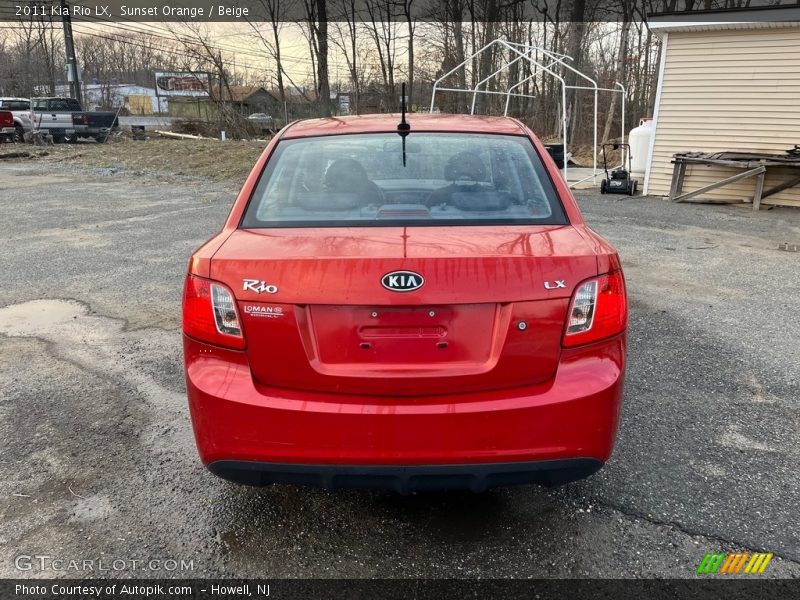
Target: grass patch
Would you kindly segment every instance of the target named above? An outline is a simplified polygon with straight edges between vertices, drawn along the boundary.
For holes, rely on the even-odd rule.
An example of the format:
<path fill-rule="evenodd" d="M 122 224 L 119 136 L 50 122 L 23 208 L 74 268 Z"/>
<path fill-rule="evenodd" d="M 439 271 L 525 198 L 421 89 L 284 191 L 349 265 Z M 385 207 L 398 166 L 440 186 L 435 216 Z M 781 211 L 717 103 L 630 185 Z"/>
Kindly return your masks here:
<path fill-rule="evenodd" d="M 44 160 L 55 161 L 64 164 L 93 168 L 110 168 L 162 176 L 177 175 L 195 177 L 215 181 L 244 180 L 263 151 L 268 142 L 228 140 L 224 142 L 216 140 L 174 140 L 158 138 L 152 138 L 145 141 L 136 141 L 128 139 L 100 144 L 88 142 L 71 145 L 57 145 L 49 148 L 49 154 Z"/>

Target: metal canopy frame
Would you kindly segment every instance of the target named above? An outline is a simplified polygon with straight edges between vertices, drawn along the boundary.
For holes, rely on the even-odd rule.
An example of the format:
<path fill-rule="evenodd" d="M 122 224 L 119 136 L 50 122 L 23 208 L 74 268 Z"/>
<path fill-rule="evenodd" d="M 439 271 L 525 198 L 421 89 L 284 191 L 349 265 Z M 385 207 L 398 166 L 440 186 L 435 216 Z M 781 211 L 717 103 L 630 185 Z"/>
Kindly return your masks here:
<path fill-rule="evenodd" d="M 615 88 L 600 88 L 593 79 L 566 62 L 573 60 L 570 56 L 554 52 L 539 46 L 510 42 L 503 38 L 497 38 L 470 55 L 462 62 L 435 81 L 432 90 L 430 110 L 434 110 L 436 92 L 441 91 L 472 94 L 470 114 L 474 114 L 478 94 L 489 95 L 500 95 L 506 97 L 504 115 L 507 116 L 511 97 L 535 98 L 535 95 L 522 93 L 517 90 L 527 82 L 547 74 L 561 83 L 561 128 L 564 159 L 563 172 L 564 179 L 568 181 L 568 164 L 569 158 L 567 137 L 567 111 L 566 94 L 568 89 L 593 91 L 594 102 L 593 111 L 593 158 L 592 175 L 570 183 L 570 188 L 589 179 L 595 180 L 598 173 L 597 161 L 598 149 L 598 92 L 621 93 L 620 111 L 621 115 L 621 142 L 625 143 L 625 88 L 620 82 L 615 82 Z M 491 52 L 494 47 L 499 47 L 503 51 L 504 64 L 470 88 L 440 87 L 443 81 L 472 62 L 477 57 L 487 51 Z M 533 73 L 520 81 L 512 84 L 508 82 L 506 91 L 488 90 L 489 83 L 519 61 L 524 61 L 531 65 Z M 588 85 L 568 85 L 563 77 L 553 69 L 559 67 L 565 69 L 586 81 Z M 622 150 L 622 165 L 626 165 L 626 151 Z"/>

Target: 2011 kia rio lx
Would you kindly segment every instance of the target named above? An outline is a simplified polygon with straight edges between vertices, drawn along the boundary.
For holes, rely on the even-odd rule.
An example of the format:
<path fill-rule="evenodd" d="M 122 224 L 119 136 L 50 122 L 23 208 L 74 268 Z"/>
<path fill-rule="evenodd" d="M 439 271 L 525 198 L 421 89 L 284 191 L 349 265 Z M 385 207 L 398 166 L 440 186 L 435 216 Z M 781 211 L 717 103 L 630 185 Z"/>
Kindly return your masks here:
<path fill-rule="evenodd" d="M 625 370 L 627 307 L 625 284 L 616 250 L 585 225 L 575 201 L 544 146 L 523 124 L 511 118 L 452 115 L 413 115 L 399 127 L 395 114 L 301 121 L 285 127 L 270 143 L 248 177 L 222 230 L 191 256 L 183 302 L 185 371 L 191 415 L 200 458 L 215 475 L 246 484 L 292 483 L 336 487 L 382 487 L 405 493 L 419 490 L 464 488 L 476 491 L 516 483 L 560 484 L 593 474 L 610 457 L 616 433 Z"/>

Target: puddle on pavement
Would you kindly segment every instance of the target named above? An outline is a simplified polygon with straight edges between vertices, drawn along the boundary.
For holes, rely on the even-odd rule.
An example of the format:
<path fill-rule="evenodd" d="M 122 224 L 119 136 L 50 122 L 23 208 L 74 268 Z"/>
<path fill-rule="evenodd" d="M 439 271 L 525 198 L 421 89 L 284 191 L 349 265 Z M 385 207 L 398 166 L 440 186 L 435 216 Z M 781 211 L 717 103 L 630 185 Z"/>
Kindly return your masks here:
<path fill-rule="evenodd" d="M 0 308 L 0 333 L 12 337 L 33 337 L 48 342 L 56 355 L 100 376 L 128 383 L 145 401 L 156 409 L 166 411 L 173 417 L 185 412 L 186 399 L 184 394 L 167 388 L 136 366 L 136 361 L 144 358 L 129 349 L 133 341 L 125 336 L 135 338 L 137 334 L 124 331 L 124 321 L 90 314 L 87 306 L 74 300 L 54 299 L 41 299 Z M 163 427 L 142 432 L 143 441 L 154 442 L 158 437 L 158 446 L 175 444 L 178 440 L 166 441 L 164 437 L 180 436 L 182 443 L 190 442 L 191 432 L 186 419 L 180 418 L 177 422 L 184 423 L 184 427 L 170 428 L 170 434 L 165 436 Z M 154 329 L 148 332 L 149 343 L 168 345 L 175 343 L 174 333 Z"/>
<path fill-rule="evenodd" d="M 57 184 L 62 185 L 72 183 L 75 179 L 64 176 L 31 174 L 26 172 L 14 173 L 4 172 L 0 174 L 0 190 L 16 189 L 20 188 L 41 186 Z"/>
<path fill-rule="evenodd" d="M 13 337 L 45 337 L 45 333 L 57 327 L 88 313 L 88 308 L 74 301 L 56 300 L 36 300 L 29 302 L 5 307 L 0 310 L 0 332 Z"/>

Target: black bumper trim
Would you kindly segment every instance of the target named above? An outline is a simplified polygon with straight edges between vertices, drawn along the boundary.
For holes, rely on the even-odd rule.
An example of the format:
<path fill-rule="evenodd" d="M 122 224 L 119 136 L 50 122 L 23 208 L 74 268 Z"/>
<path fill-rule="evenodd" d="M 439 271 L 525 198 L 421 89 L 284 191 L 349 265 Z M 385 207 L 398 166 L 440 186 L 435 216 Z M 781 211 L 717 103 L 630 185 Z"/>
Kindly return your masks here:
<path fill-rule="evenodd" d="M 530 484 L 557 486 L 590 476 L 605 464 L 597 459 L 585 458 L 565 459 L 529 462 L 446 465 L 381 466 L 365 465 L 319 465 L 276 463 L 236 460 L 219 460 L 207 465 L 208 469 L 217 476 L 241 484 L 256 486 L 275 484 L 304 485 L 329 489 L 352 488 L 367 488 L 391 490 L 404 494 L 420 491 L 470 490 L 477 493 L 499 486 Z"/>

